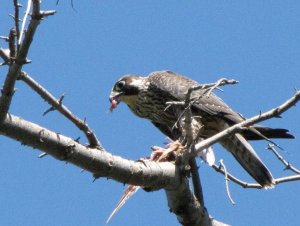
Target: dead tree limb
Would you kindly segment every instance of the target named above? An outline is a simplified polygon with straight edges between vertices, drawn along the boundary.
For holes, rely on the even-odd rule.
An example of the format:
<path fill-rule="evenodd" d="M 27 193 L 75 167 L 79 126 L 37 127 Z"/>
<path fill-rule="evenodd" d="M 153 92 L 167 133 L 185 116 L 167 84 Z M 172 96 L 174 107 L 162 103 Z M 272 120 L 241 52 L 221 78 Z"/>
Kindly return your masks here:
<path fill-rule="evenodd" d="M 87 120 L 82 120 L 77 117 L 64 105 L 51 94 L 47 89 L 37 82 L 25 72 L 23 70 L 20 74 L 19 79 L 26 83 L 26 84 L 34 90 L 37 94 L 41 96 L 41 98 L 48 102 L 51 106 L 52 107 L 58 111 L 74 124 L 77 128 L 84 132 L 89 142 L 89 147 L 94 148 L 100 147 L 100 142 L 97 138 L 95 134 L 89 127 L 86 121 Z"/>
<path fill-rule="evenodd" d="M 13 62 L 9 67 L 8 73 L 5 80 L 2 90 L 0 101 L 0 121 L 4 120 L 10 106 L 10 105 L 14 91 L 15 82 L 24 64 L 27 63 L 27 55 L 35 33 L 37 28 L 40 23 L 41 19 L 49 15 L 53 15 L 56 11 L 50 11 L 40 12 L 40 0 L 33 0 L 33 6 L 31 18 L 30 22 L 28 26 L 26 34 L 20 46 L 19 50 L 16 54 L 15 60 Z"/>

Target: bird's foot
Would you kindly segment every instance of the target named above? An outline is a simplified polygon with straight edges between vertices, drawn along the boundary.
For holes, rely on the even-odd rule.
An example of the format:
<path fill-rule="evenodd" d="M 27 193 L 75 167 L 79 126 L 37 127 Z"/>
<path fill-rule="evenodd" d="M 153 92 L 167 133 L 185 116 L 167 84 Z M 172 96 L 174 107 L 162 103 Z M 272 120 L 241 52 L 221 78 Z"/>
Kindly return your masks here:
<path fill-rule="evenodd" d="M 180 153 L 183 149 L 183 148 L 182 144 L 178 141 L 172 141 L 171 143 L 167 144 L 167 148 L 163 148 L 158 146 L 153 146 L 152 149 L 153 151 L 150 159 L 153 161 L 158 161 L 156 162 L 165 161 L 174 161 L 178 153 Z"/>

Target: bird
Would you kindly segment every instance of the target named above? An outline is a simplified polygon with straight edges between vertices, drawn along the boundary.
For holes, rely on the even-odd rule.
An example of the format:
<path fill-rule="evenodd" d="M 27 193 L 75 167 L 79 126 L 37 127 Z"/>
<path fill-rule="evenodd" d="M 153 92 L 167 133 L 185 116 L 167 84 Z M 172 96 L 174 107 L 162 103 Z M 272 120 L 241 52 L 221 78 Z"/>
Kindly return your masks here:
<path fill-rule="evenodd" d="M 171 103 L 182 102 L 186 100 L 186 96 L 190 88 L 201 87 L 199 83 L 180 74 L 167 70 L 153 72 L 146 76 L 141 76 L 128 74 L 123 76 L 114 84 L 109 97 L 111 104 L 111 112 L 120 102 L 124 102 L 136 116 L 152 121 L 150 122 L 173 141 L 187 136 L 187 131 L 185 131 L 183 112 L 185 112 L 185 106 Z M 248 140 L 258 140 L 266 138 L 294 138 L 287 129 L 265 127 L 260 125 L 255 125 L 250 128 L 243 129 L 237 133 L 227 136 L 219 141 L 222 146 L 229 151 L 250 176 L 260 184 L 263 188 L 270 188 L 274 187 L 274 179 L 271 173 L 250 144 Z M 203 140 L 212 136 L 232 126 L 245 120 L 243 116 L 230 108 L 222 99 L 212 92 L 208 93 L 208 89 L 197 89 L 191 93 L 190 111 L 192 118 L 192 129 L 193 139 Z"/>

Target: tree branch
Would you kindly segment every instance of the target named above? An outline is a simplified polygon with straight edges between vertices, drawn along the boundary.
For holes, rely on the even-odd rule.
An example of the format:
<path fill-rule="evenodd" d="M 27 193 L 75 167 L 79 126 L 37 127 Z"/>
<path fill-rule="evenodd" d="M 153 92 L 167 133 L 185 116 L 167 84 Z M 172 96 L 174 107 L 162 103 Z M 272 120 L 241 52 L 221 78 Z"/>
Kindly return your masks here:
<path fill-rule="evenodd" d="M 7 136 L 22 143 L 23 144 L 41 150 L 59 160 L 66 161 L 86 170 L 94 174 L 95 178 L 104 177 L 111 178 L 120 182 L 147 187 L 152 187 L 156 189 L 177 186 L 179 179 L 179 174 L 175 169 L 174 164 L 167 162 L 160 163 L 149 161 L 142 162 L 136 161 L 136 162 L 124 159 L 106 152 L 104 148 L 96 149 L 89 148 L 78 143 L 70 138 L 54 132 L 33 123 L 12 115 L 7 115 L 0 128 L 0 134 Z"/>
<path fill-rule="evenodd" d="M 99 141 L 94 133 L 89 127 L 86 121 L 82 120 L 77 117 L 65 106 L 58 100 L 45 88 L 38 83 L 25 72 L 21 72 L 19 78 L 23 81 L 30 87 L 46 101 L 55 109 L 57 110 L 68 119 L 73 123 L 82 131 L 83 131 L 87 138 L 89 142 L 89 147 L 94 148 L 100 147 L 101 146 L 100 141 Z"/>
<path fill-rule="evenodd" d="M 111 154 L 105 151 L 103 147 L 99 149 L 94 149 L 86 147 L 69 138 L 15 116 L 11 115 L 7 115 L 0 127 L 0 134 L 10 137 L 15 140 L 20 141 L 23 145 L 27 145 L 41 150 L 59 160 L 66 161 L 78 166 L 92 173 L 96 178 L 105 177 L 124 183 L 146 187 L 150 187 L 154 190 L 164 188 L 166 192 L 170 209 L 177 215 L 178 220 L 186 225 L 204 226 L 213 225 L 226 225 L 210 218 L 205 208 L 199 204 L 189 188 L 188 179 L 182 177 L 179 169 L 173 164 L 169 162 L 139 161 L 134 162 Z"/>
<path fill-rule="evenodd" d="M 31 19 L 26 34 L 18 52 L 17 53 L 16 58 L 10 66 L 9 70 L 4 83 L 0 99 L 0 122 L 4 119 L 7 113 L 11 103 L 12 97 L 14 93 L 14 86 L 18 75 L 22 68 L 23 64 L 27 63 L 26 59 L 33 37 L 41 19 L 46 15 L 49 15 L 49 12 L 40 12 L 40 0 L 33 0 L 33 7 Z"/>
<path fill-rule="evenodd" d="M 185 178 L 182 183 L 178 186 L 171 189 L 165 189 L 166 195 L 167 195 L 168 203 L 171 212 L 175 213 L 179 222 L 183 225 L 194 226 L 226 226 L 228 225 L 214 219 L 210 217 L 205 207 L 201 206 L 190 190 L 188 180 Z"/>
<path fill-rule="evenodd" d="M 272 151 L 276 157 L 277 157 L 279 161 L 283 163 L 285 165 L 286 169 L 288 169 L 292 171 L 297 174 L 300 174 L 300 170 L 295 167 L 292 165 L 287 161 L 283 158 L 284 157 L 280 155 L 275 148 L 275 145 L 271 144 L 268 144 L 268 145 L 267 149 Z"/>
<path fill-rule="evenodd" d="M 296 93 L 289 99 L 281 105 L 264 113 L 258 115 L 234 125 L 223 131 L 218 133 L 215 135 L 200 142 L 195 145 L 195 150 L 194 155 L 196 156 L 198 152 L 199 152 L 208 147 L 216 143 L 221 139 L 222 139 L 226 136 L 237 132 L 244 129 L 245 127 L 249 127 L 254 124 L 260 122 L 264 121 L 271 118 L 278 117 L 284 112 L 293 106 L 299 101 L 300 97 L 300 91 L 296 91 Z"/>
<path fill-rule="evenodd" d="M 215 164 L 213 164 L 212 167 L 215 171 L 220 173 L 224 175 L 224 176 L 227 175 L 227 178 L 239 185 L 245 188 L 257 188 L 261 189 L 262 188 L 261 185 L 254 183 L 248 183 L 241 180 L 235 177 L 231 174 L 227 172 L 226 173 L 224 169 L 223 169 L 221 165 L 219 166 L 218 166 Z"/>

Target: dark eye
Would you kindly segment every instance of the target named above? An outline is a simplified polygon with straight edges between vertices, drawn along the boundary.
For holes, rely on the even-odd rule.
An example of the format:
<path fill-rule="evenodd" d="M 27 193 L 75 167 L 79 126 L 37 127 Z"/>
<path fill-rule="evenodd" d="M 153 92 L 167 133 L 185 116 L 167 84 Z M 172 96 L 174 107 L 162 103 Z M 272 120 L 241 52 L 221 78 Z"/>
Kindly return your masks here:
<path fill-rule="evenodd" d="M 124 87 L 125 85 L 125 81 L 119 81 L 115 86 L 115 90 L 117 91 L 121 91 Z"/>

